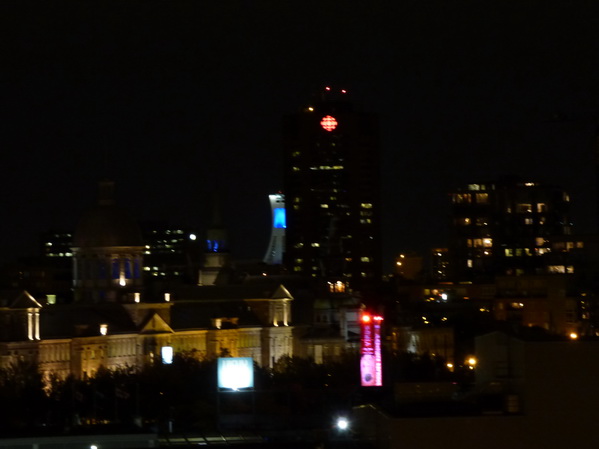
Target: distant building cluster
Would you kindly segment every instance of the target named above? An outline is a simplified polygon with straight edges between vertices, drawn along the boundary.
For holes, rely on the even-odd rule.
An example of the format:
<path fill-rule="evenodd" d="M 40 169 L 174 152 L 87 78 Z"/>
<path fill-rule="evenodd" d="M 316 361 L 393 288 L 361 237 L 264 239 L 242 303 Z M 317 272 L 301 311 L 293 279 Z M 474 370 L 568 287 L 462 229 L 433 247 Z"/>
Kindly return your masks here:
<path fill-rule="evenodd" d="M 571 223 L 569 194 L 559 187 L 510 177 L 461 185 L 449 193 L 448 244 L 423 254 L 410 250 L 399 253 L 392 273 L 382 274 L 381 247 L 380 161 L 377 117 L 352 105 L 346 91 L 329 88 L 295 114 L 285 117 L 283 131 L 284 189 L 268 196 L 271 214 L 270 239 L 261 260 L 241 261 L 232 259 L 228 234 L 216 201 L 208 229 L 202 230 L 160 222 L 137 223 L 120 206 L 113 182 L 101 182 L 98 203 L 86 213 L 73 231 L 50 231 L 42 236 L 39 258 L 25 259 L 3 269 L 4 289 L 0 294 L 0 368 L 22 358 L 37 361 L 45 372 L 90 376 L 100 367 L 137 366 L 157 358 L 163 347 L 201 357 L 215 357 L 221 354 L 251 357 L 262 366 L 273 367 L 282 356 L 311 357 L 317 364 L 340 358 L 346 351 L 356 351 L 360 343 L 360 315 L 368 310 L 384 317 L 383 331 L 386 349 L 396 354 L 403 352 L 441 357 L 449 367 L 466 366 L 473 350 L 473 337 L 498 328 L 533 329 L 550 335 L 573 339 L 597 337 L 599 330 L 597 298 L 599 266 L 597 236 L 577 236 Z"/>

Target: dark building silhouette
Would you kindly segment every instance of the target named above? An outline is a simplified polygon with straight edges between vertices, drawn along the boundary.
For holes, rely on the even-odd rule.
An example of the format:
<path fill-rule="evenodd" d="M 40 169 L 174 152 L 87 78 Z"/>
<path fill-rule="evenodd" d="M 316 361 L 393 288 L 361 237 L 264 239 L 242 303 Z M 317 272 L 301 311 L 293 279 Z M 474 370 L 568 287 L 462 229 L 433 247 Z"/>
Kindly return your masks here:
<path fill-rule="evenodd" d="M 115 204 L 114 183 L 108 181 L 100 182 L 98 203 L 83 216 L 76 229 L 73 242 L 73 284 L 76 301 L 94 302 L 132 302 L 136 291 L 139 295 L 142 284 L 143 251 L 145 247 L 139 227 L 126 211 Z"/>
<path fill-rule="evenodd" d="M 290 272 L 321 279 L 334 283 L 341 282 L 357 289 L 363 288 L 379 279 L 381 274 L 379 176 L 380 170 L 378 124 L 376 116 L 355 109 L 347 97 L 347 93 L 326 88 L 321 97 L 295 114 L 285 117 L 284 128 L 285 171 L 284 176 L 287 217 L 285 264 Z"/>
<path fill-rule="evenodd" d="M 552 237 L 571 235 L 570 208 L 569 195 L 559 187 L 532 182 L 524 182 L 509 177 L 496 182 L 481 184 L 470 184 L 453 192 L 450 196 L 452 205 L 451 214 L 451 238 L 450 247 L 454 277 L 464 280 L 472 280 L 500 275 L 542 274 L 549 272 L 548 263 Z"/>

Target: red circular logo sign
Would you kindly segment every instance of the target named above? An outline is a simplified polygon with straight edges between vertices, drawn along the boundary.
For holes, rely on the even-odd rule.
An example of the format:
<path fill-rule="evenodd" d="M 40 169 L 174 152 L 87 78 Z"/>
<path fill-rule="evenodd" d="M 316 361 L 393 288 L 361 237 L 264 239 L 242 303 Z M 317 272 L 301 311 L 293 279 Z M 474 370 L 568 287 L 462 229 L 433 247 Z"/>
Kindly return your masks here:
<path fill-rule="evenodd" d="M 323 117 L 320 123 L 321 127 L 325 130 L 330 132 L 337 128 L 338 123 L 337 120 L 333 117 L 329 115 L 328 115 L 324 117 Z"/>

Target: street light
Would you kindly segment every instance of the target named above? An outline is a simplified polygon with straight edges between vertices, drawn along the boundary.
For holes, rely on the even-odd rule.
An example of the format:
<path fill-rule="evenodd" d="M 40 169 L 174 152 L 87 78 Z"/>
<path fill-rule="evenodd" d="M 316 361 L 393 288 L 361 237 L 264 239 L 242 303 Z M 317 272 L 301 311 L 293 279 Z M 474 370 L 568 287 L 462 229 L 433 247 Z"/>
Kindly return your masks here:
<path fill-rule="evenodd" d="M 344 431 L 348 430 L 349 426 L 349 422 L 347 418 L 343 417 L 338 417 L 337 420 L 336 425 L 338 430 L 343 432 Z"/>

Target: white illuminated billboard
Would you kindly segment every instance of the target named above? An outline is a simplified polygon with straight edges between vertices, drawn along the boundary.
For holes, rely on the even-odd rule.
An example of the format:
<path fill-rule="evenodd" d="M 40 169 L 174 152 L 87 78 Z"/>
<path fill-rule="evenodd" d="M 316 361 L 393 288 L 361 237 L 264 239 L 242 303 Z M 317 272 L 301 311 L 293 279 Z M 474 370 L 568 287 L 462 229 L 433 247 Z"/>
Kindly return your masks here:
<path fill-rule="evenodd" d="M 239 357 L 235 358 L 218 358 L 218 388 L 237 390 L 248 388 L 253 388 L 254 384 L 253 362 L 253 358 L 249 357 Z"/>
<path fill-rule="evenodd" d="M 161 352 L 162 362 L 164 364 L 172 364 L 173 362 L 173 348 L 170 346 L 165 346 L 161 348 Z"/>

